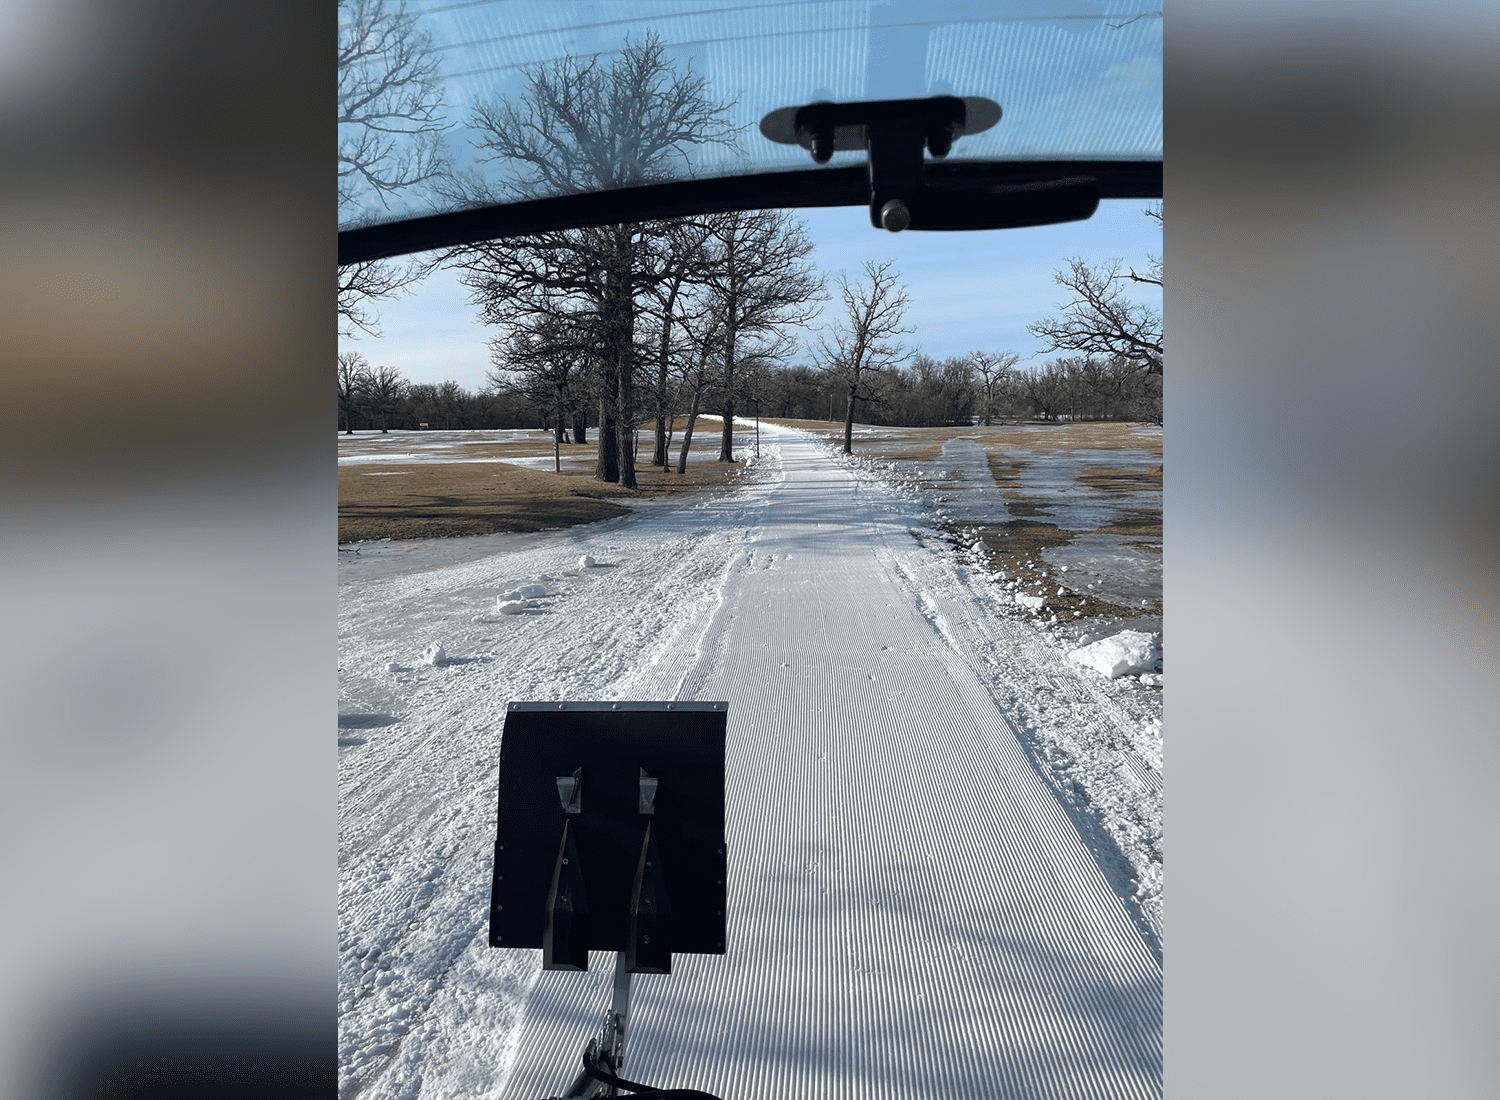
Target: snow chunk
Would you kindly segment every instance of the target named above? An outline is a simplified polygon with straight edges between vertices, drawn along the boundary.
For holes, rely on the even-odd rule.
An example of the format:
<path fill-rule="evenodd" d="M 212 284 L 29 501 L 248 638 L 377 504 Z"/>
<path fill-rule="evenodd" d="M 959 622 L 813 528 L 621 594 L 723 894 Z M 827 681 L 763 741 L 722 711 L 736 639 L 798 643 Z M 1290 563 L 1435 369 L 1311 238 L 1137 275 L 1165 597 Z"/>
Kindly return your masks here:
<path fill-rule="evenodd" d="M 1112 679 L 1153 669 L 1160 654 L 1156 641 L 1157 635 L 1131 630 L 1123 630 L 1116 634 L 1099 640 L 1069 653 L 1069 659 Z"/>
<path fill-rule="evenodd" d="M 1147 686 L 1156 687 L 1163 687 L 1163 675 L 1160 673 L 1148 672 L 1140 674 L 1138 678 L 1140 683 Z"/>
<path fill-rule="evenodd" d="M 435 642 L 428 645 L 423 651 L 421 659 L 422 663 L 431 666 L 438 666 L 446 663 L 447 659 L 446 653 L 441 645 Z"/>
<path fill-rule="evenodd" d="M 528 602 L 524 600 L 508 600 L 499 603 L 497 607 L 498 613 L 506 615 L 514 615 L 523 614 L 528 608 Z"/>
<path fill-rule="evenodd" d="M 1017 593 L 1014 598 L 1017 604 L 1034 611 L 1039 611 L 1045 606 L 1045 597 L 1028 595 L 1023 593 Z"/>
<path fill-rule="evenodd" d="M 593 556 L 586 554 L 579 559 L 578 566 L 581 569 L 591 568 L 596 566 L 596 561 Z"/>
<path fill-rule="evenodd" d="M 540 584 L 533 584 L 521 586 L 497 597 L 497 605 L 502 605 L 509 602 L 540 598 L 547 596 L 548 592 L 545 586 Z"/>

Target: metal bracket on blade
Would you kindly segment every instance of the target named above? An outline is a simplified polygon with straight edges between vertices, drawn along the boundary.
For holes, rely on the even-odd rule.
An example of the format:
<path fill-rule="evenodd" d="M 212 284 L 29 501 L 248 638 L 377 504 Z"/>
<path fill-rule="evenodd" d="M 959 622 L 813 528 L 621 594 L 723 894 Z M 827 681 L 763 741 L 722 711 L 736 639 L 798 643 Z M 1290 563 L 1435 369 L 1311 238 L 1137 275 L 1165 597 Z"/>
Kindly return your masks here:
<path fill-rule="evenodd" d="M 547 902 L 547 914 L 543 940 L 543 968 L 549 970 L 587 971 L 588 966 L 589 911 L 577 845 L 572 833 L 572 822 L 565 819 Z"/>
<path fill-rule="evenodd" d="M 648 823 L 633 882 L 629 914 L 629 938 L 622 958 L 629 973 L 671 974 L 672 912 L 659 848 L 652 836 L 652 825 Z"/>
<path fill-rule="evenodd" d="M 559 800 L 565 813 L 572 814 L 581 814 L 581 807 L 582 767 L 573 772 L 571 776 L 558 776 L 556 780 Z"/>

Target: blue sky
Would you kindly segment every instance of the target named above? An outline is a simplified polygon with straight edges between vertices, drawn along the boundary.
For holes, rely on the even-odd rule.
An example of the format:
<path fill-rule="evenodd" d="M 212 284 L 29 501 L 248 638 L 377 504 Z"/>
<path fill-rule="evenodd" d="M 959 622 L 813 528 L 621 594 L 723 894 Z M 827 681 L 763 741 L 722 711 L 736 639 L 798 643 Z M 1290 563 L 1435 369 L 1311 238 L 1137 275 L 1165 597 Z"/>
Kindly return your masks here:
<path fill-rule="evenodd" d="M 1134 200 L 1105 200 L 1089 221 L 1024 229 L 950 233 L 928 232 L 890 233 L 872 228 L 862 206 L 798 211 L 816 247 L 810 259 L 827 277 L 831 288 L 840 269 L 857 276 L 865 260 L 892 261 L 910 295 L 907 346 L 938 358 L 977 349 L 1020 354 L 1023 367 L 1049 359 L 1025 326 L 1057 310 L 1068 294 L 1051 280 L 1054 272 L 1074 256 L 1095 264 L 1116 258 L 1143 270 L 1149 254 L 1163 253 L 1159 225 L 1143 213 L 1152 203 Z M 395 366 L 409 382 L 435 382 L 453 379 L 469 390 L 483 389 L 490 364 L 488 342 L 494 331 L 481 324 L 454 272 L 439 269 L 404 297 L 377 303 L 381 338 L 339 339 L 339 349 L 360 351 L 372 364 Z M 1146 295 L 1154 287 L 1131 286 L 1135 298 L 1160 307 L 1160 294 Z M 819 324 L 835 320 L 834 301 L 824 303 Z M 811 348 L 816 332 L 808 330 L 800 342 Z"/>

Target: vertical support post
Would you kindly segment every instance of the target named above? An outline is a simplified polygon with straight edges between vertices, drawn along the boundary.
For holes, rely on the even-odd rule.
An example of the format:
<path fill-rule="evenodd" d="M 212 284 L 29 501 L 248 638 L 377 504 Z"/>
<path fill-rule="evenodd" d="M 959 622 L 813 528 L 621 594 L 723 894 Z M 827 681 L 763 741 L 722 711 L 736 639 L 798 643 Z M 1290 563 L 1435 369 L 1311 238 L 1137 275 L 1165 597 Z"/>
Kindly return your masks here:
<path fill-rule="evenodd" d="M 616 1075 L 623 1075 L 625 1063 L 627 1024 L 629 1016 L 631 985 L 631 973 L 626 965 L 625 952 L 617 953 L 613 984 L 612 999 L 603 1037 L 602 1048 Z"/>
<path fill-rule="evenodd" d="M 659 849 L 652 836 L 653 825 L 648 824 L 637 865 L 632 891 L 629 914 L 629 935 L 626 949 L 621 956 L 630 972 L 670 974 L 671 970 L 672 928 L 672 911 Z"/>
<path fill-rule="evenodd" d="M 565 821 L 547 902 L 547 917 L 543 939 L 543 968 L 549 970 L 587 971 L 588 967 L 589 911 L 576 843 L 571 832 L 571 821 Z"/>
<path fill-rule="evenodd" d="M 922 176 L 924 137 L 924 123 L 920 115 L 902 115 L 870 119 L 867 126 L 868 172 L 871 189 L 870 218 L 874 228 L 889 228 L 883 217 L 883 209 L 886 203 L 899 199 L 910 207 L 916 204 L 923 185 Z"/>
<path fill-rule="evenodd" d="M 584 1052 L 584 1060 L 618 1077 L 623 1075 L 630 1002 L 631 974 L 625 963 L 625 953 L 618 953 L 615 967 L 611 1005 L 605 1016 L 599 1036 L 590 1041 Z M 584 1071 L 577 1076 L 563 1095 L 569 1098 L 578 1098 L 599 1096 L 610 1097 L 619 1095 L 614 1087 L 603 1082 Z"/>

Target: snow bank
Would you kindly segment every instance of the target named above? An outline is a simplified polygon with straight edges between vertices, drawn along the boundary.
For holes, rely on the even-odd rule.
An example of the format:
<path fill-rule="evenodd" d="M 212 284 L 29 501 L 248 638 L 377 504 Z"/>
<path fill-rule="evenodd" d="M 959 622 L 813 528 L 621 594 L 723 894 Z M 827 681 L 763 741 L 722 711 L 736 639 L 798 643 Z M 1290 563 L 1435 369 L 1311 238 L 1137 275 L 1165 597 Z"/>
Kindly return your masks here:
<path fill-rule="evenodd" d="M 1122 676 L 1152 671 L 1160 655 L 1155 635 L 1132 630 L 1123 630 L 1116 634 L 1091 643 L 1069 653 L 1069 659 L 1112 679 Z"/>

